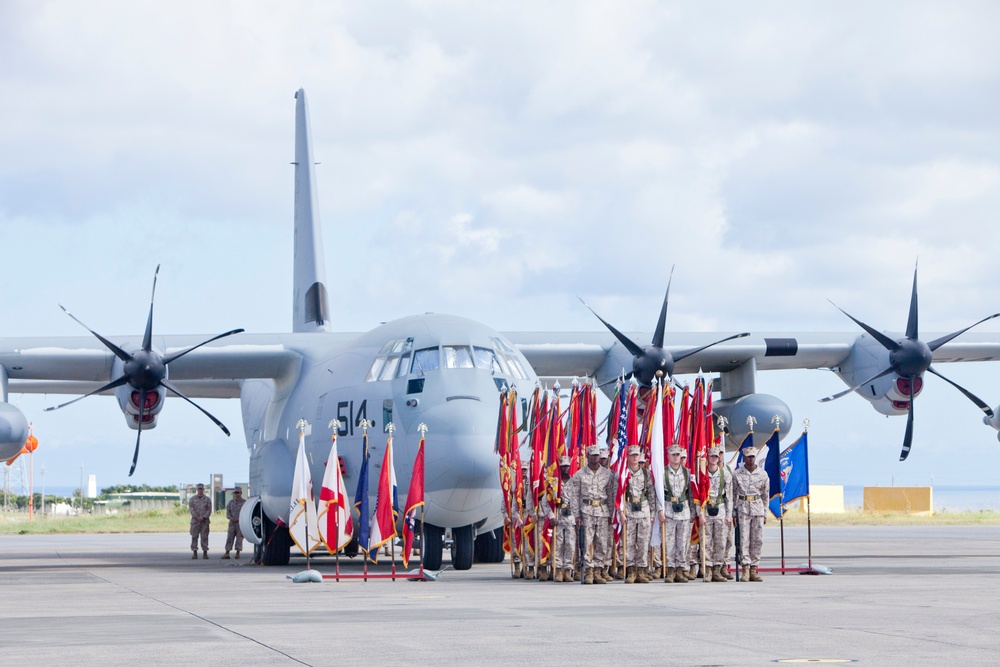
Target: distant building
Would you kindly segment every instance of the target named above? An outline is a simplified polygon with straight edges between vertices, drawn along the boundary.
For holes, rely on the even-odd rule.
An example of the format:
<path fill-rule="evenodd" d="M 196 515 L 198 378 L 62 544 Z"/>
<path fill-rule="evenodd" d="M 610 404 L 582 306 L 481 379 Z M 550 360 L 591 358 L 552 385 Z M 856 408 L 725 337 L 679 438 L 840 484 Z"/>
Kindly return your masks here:
<path fill-rule="evenodd" d="M 126 493 L 109 494 L 108 499 L 94 502 L 94 514 L 115 514 L 121 512 L 132 512 L 153 509 L 173 509 L 180 501 L 182 495 L 178 492 L 132 492 Z"/>

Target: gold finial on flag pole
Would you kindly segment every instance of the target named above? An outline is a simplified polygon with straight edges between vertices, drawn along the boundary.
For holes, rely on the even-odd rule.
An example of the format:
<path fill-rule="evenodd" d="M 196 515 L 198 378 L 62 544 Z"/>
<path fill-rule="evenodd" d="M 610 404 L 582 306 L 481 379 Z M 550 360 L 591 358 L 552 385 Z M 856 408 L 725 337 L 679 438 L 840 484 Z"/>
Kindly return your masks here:
<path fill-rule="evenodd" d="M 370 420 L 366 419 L 362 419 L 359 423 L 363 430 L 363 434 L 366 435 L 368 428 L 374 425 Z"/>
<path fill-rule="evenodd" d="M 771 423 L 775 425 L 776 428 L 780 428 L 780 424 L 781 424 L 783 420 L 780 415 L 775 414 L 772 418 Z"/>
<path fill-rule="evenodd" d="M 803 431 L 808 433 L 808 429 L 810 424 L 810 420 L 808 419 L 804 419 L 803 422 Z"/>
<path fill-rule="evenodd" d="M 753 432 L 754 426 L 757 422 L 757 419 L 753 415 L 749 415 L 746 420 L 748 426 L 751 433 Z"/>
<path fill-rule="evenodd" d="M 422 422 L 418 425 L 417 430 L 421 433 L 421 437 L 425 437 L 425 435 L 428 430 L 427 424 Z"/>

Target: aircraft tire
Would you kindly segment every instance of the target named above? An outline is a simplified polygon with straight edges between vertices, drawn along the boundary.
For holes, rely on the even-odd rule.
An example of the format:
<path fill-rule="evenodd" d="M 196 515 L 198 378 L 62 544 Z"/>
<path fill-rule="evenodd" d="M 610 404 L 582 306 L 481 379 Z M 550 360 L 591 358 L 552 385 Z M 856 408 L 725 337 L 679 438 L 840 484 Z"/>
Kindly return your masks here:
<path fill-rule="evenodd" d="M 472 525 L 468 525 L 452 529 L 453 544 L 452 553 L 453 567 L 457 570 L 466 570 L 470 569 L 473 563 L 474 545 L 473 529 Z"/>
<path fill-rule="evenodd" d="M 498 529 L 477 536 L 475 540 L 475 561 L 483 563 L 502 563 L 505 558 L 505 554 L 503 550 L 503 533 L 502 529 Z"/>
<path fill-rule="evenodd" d="M 261 563 L 266 566 L 283 566 L 288 565 L 290 558 L 290 550 L 292 543 L 287 527 L 282 526 L 280 527 L 266 519 L 267 523 L 267 531 L 263 548 Z"/>
<path fill-rule="evenodd" d="M 441 569 L 443 552 L 443 541 L 444 529 L 440 527 L 429 524 L 425 522 L 423 526 L 424 536 L 424 543 L 422 546 L 422 551 L 423 565 L 426 570 L 436 571 Z"/>

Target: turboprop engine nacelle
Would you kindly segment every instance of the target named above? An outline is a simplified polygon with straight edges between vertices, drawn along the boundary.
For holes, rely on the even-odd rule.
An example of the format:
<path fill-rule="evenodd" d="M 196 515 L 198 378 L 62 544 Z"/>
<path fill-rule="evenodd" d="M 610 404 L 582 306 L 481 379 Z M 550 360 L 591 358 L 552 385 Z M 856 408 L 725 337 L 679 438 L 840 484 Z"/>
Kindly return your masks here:
<path fill-rule="evenodd" d="M 130 429 L 139 430 L 139 408 L 142 394 L 140 390 L 126 383 L 113 391 Z M 155 389 L 147 391 L 145 397 L 145 406 L 143 410 L 143 420 L 142 429 L 147 430 L 155 427 L 157 423 L 157 417 L 164 405 L 166 391 L 164 387 L 160 386 Z M 121 360 L 116 360 L 114 371 L 121 375 Z"/>
<path fill-rule="evenodd" d="M 983 419 L 984 424 L 993 428 L 998 431 L 997 436 L 998 440 L 1000 440 L 1000 404 L 994 410 L 994 417 L 984 416 Z"/>
<path fill-rule="evenodd" d="M 7 460 L 20 452 L 26 441 L 29 434 L 28 422 L 23 414 L 17 407 L 5 402 L 0 402 L 0 460 Z"/>
<path fill-rule="evenodd" d="M 890 366 L 890 356 L 887 350 L 867 335 L 861 335 L 854 344 L 850 354 L 834 372 L 849 386 L 855 386 Z M 891 373 L 859 387 L 856 393 L 871 403 L 875 410 L 887 416 L 907 414 L 909 403 L 910 379 Z M 922 376 L 915 376 L 913 383 L 913 393 L 916 397 L 922 390 L 923 380 Z"/>
<path fill-rule="evenodd" d="M 736 450 L 749 432 L 748 418 L 752 416 L 755 420 L 755 445 L 761 446 L 774 430 L 773 421 L 775 416 L 780 418 L 779 437 L 783 439 L 791 428 L 792 416 L 789 407 L 780 399 L 774 396 L 754 393 L 735 398 L 723 399 L 713 402 L 713 410 L 717 418 L 721 416 L 726 418 L 729 431 L 726 442 L 728 450 Z"/>

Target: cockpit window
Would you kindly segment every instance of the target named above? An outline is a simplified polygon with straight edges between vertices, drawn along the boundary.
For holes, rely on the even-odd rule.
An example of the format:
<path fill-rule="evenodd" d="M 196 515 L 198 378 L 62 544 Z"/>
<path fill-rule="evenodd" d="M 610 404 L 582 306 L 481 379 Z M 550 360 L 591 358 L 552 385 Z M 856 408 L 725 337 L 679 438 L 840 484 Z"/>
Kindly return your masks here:
<path fill-rule="evenodd" d="M 470 348 L 466 346 L 442 346 L 446 368 L 473 368 L 474 366 Z"/>
<path fill-rule="evenodd" d="M 506 367 L 507 373 L 520 379 L 528 379 L 528 376 L 523 366 L 518 359 L 517 355 L 513 348 L 502 339 L 494 336 L 493 340 L 497 345 L 497 355 L 502 366 Z"/>
<path fill-rule="evenodd" d="M 475 359 L 475 364 L 477 368 L 488 370 L 495 374 L 504 372 L 493 350 L 487 348 L 477 347 L 473 346 L 473 351 Z"/>
<path fill-rule="evenodd" d="M 413 338 L 390 339 L 382 347 L 379 353 L 373 361 L 365 380 L 367 382 L 390 380 L 397 376 L 397 370 L 401 370 L 400 374 L 405 374 L 409 364 L 409 353 L 412 348 Z"/>
<path fill-rule="evenodd" d="M 421 374 L 427 371 L 435 370 L 440 367 L 440 362 L 439 349 L 436 347 L 418 350 L 414 353 L 411 374 Z"/>

